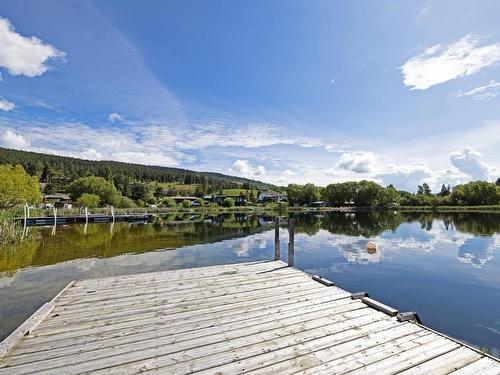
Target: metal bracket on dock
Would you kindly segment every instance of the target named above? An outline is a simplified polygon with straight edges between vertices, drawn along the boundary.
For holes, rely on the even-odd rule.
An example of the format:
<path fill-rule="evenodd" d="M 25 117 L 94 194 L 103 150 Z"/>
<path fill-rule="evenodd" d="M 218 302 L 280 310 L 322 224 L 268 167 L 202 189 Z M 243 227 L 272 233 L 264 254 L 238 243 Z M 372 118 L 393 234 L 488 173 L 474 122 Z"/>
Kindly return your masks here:
<path fill-rule="evenodd" d="M 413 321 L 419 324 L 423 324 L 422 323 L 417 313 L 415 312 L 401 312 L 397 314 L 397 320 L 400 322 Z"/>
<path fill-rule="evenodd" d="M 322 284 L 329 287 L 336 285 L 333 282 L 318 275 L 313 275 L 311 276 L 313 280 Z"/>
<path fill-rule="evenodd" d="M 361 299 L 367 297 L 369 297 L 369 294 L 366 292 L 356 292 L 351 294 L 351 299 L 355 300 L 356 299 Z"/>
<path fill-rule="evenodd" d="M 393 308 L 373 299 L 368 297 L 364 297 L 366 298 L 362 298 L 362 302 L 373 308 L 386 314 L 392 317 L 396 316 L 399 312 L 399 311 Z"/>

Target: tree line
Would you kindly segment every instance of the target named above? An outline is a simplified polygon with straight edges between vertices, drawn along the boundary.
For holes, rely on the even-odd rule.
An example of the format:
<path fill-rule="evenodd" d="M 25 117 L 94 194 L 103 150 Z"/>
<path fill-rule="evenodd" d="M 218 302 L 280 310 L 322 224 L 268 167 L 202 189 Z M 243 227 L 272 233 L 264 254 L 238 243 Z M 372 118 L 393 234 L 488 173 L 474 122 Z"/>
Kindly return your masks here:
<path fill-rule="evenodd" d="M 365 180 L 357 182 L 353 181 L 330 184 L 322 188 L 310 183 L 304 185 L 290 184 L 286 187 L 289 203 L 293 205 L 309 205 L 318 201 L 323 201 L 330 206 L 383 207 L 410 206 L 469 206 L 496 205 L 500 204 L 500 178 L 494 183 L 483 181 L 475 181 L 464 184 L 457 185 L 453 187 L 443 184 L 439 193 L 433 194 L 428 184 L 425 183 L 417 187 L 417 193 L 415 194 L 397 189 L 391 185 L 384 187 L 372 181 Z"/>
<path fill-rule="evenodd" d="M 200 184 L 206 192 L 219 190 L 240 188 L 245 185 L 252 189 L 271 189 L 277 187 L 258 181 L 216 173 L 206 172 L 198 172 L 184 169 L 143 165 L 112 161 L 96 161 L 32 152 L 0 148 L 0 164 L 21 165 L 29 175 L 38 177 L 40 181 L 47 184 L 47 193 L 65 190 L 76 178 L 91 176 L 103 177 L 108 181 L 112 180 L 118 190 L 126 189 L 133 181 L 188 184 Z"/>

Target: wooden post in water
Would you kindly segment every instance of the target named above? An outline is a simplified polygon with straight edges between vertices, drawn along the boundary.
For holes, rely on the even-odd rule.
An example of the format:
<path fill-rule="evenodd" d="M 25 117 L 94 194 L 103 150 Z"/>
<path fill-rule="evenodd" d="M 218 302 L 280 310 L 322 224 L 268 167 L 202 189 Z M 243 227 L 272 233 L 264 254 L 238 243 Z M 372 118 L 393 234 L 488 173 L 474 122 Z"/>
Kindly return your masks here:
<path fill-rule="evenodd" d="M 87 234 L 88 220 L 88 209 L 86 206 L 84 210 L 85 214 L 85 219 L 84 232 L 85 236 Z"/>
<path fill-rule="evenodd" d="M 289 238 L 288 247 L 288 266 L 293 267 L 294 265 L 294 220 L 293 218 L 289 218 L 288 225 Z"/>
<path fill-rule="evenodd" d="M 56 232 L 57 218 L 57 208 L 53 207 L 54 221 L 54 226 L 53 226 L 51 235 L 54 236 L 55 236 Z"/>
<path fill-rule="evenodd" d="M 115 207 L 111 206 L 112 221 L 114 223 L 115 221 L 115 217 L 114 208 Z"/>
<path fill-rule="evenodd" d="M 28 211 L 28 207 L 27 202 L 24 207 L 24 218 L 23 235 L 23 239 L 27 234 L 27 223 Z"/>
<path fill-rule="evenodd" d="M 277 217 L 275 219 L 275 260 L 280 260 L 280 246 L 279 231 L 280 219 L 281 218 Z"/>

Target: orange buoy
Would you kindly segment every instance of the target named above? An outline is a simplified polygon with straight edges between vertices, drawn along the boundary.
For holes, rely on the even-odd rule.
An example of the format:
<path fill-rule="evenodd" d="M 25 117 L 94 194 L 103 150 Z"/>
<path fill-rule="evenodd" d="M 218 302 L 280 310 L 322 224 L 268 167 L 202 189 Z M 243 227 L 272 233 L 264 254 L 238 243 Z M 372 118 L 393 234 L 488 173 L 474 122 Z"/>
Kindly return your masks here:
<path fill-rule="evenodd" d="M 376 243 L 372 241 L 369 241 L 367 244 L 367 249 L 368 253 L 372 254 L 376 253 Z"/>

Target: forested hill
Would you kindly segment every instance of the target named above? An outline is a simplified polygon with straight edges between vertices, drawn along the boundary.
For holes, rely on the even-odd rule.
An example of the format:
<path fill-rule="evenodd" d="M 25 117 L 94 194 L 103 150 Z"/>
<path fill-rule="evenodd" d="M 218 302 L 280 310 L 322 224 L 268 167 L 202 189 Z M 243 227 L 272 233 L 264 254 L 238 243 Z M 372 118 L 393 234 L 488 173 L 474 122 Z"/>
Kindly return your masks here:
<path fill-rule="evenodd" d="M 200 172 L 177 168 L 144 165 L 112 161 L 97 161 L 40 153 L 0 148 L 0 164 L 22 165 L 30 175 L 38 175 L 43 181 L 49 173 L 52 177 L 57 177 L 69 180 L 73 180 L 79 177 L 91 175 L 109 177 L 109 174 L 126 176 L 133 180 L 183 183 L 188 184 L 210 184 L 214 189 L 233 188 L 244 186 L 254 189 L 276 189 L 273 185 L 249 179 L 210 172 Z"/>

